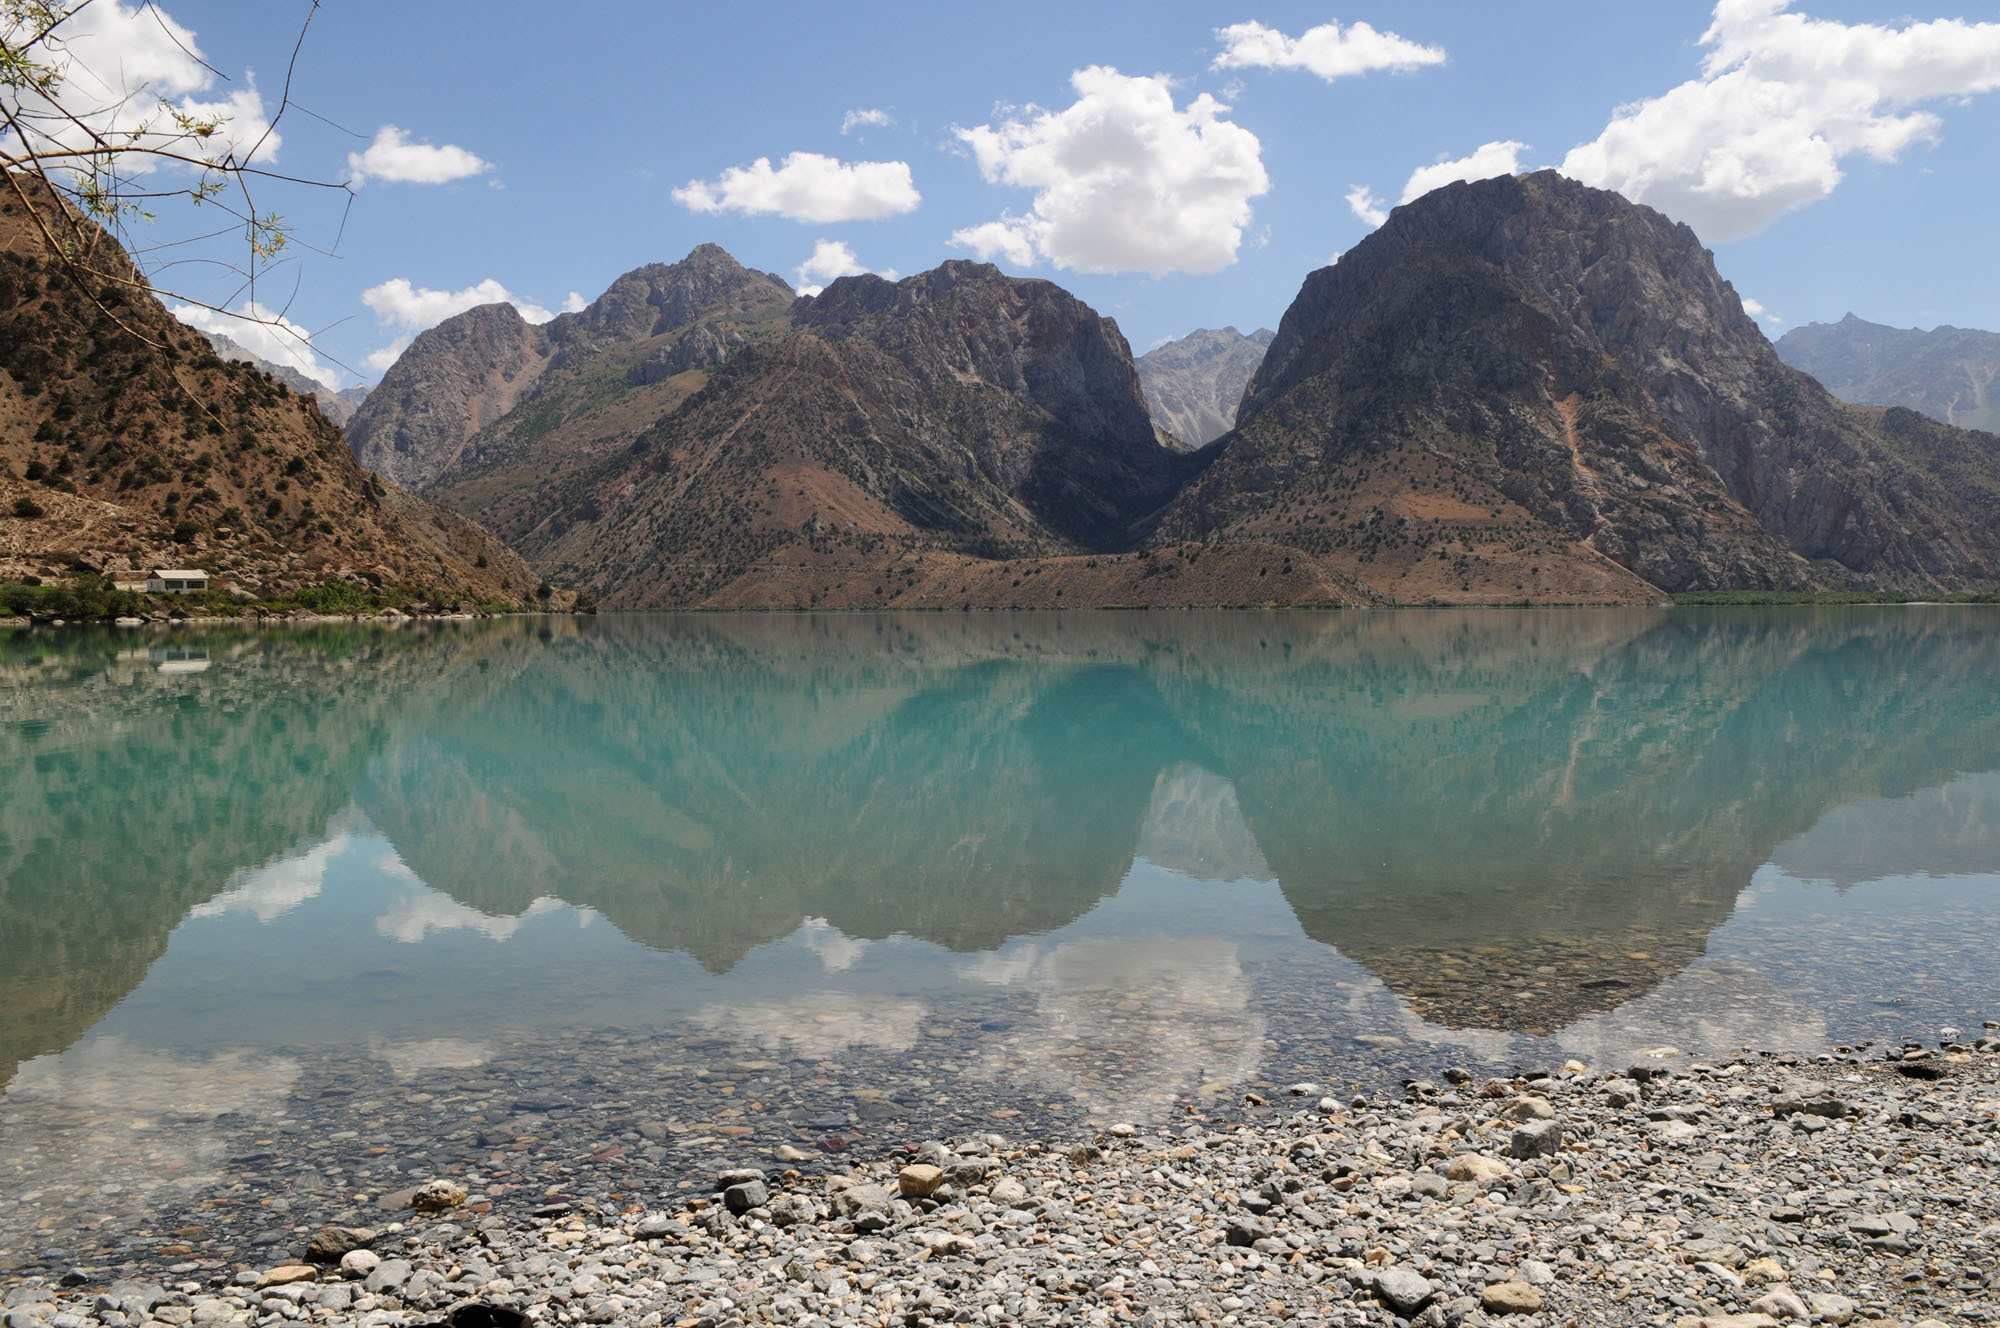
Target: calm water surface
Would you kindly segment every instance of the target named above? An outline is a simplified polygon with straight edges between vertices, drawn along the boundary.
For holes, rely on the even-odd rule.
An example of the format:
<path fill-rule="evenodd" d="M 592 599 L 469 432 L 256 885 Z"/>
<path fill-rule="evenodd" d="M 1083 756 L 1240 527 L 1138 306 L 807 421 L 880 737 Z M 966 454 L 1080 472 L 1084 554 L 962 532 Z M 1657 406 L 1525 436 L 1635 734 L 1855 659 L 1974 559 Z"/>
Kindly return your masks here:
<path fill-rule="evenodd" d="M 970 1125 L 1030 1132 L 1081 1119 L 1224 1113 L 1307 1076 L 1343 1090 L 1458 1063 L 1477 1068 L 1775 1047 L 1810 1051 L 2000 1016 L 2000 610 L 1906 608 L 1853 610 L 679 617 L 235 634 L 11 634 L 0 651 L 0 1267 L 220 1258 L 367 1205 L 415 1178 L 457 1173 L 485 1196 L 639 1190 L 680 1166 L 767 1156 L 775 1146 L 884 1146 Z"/>

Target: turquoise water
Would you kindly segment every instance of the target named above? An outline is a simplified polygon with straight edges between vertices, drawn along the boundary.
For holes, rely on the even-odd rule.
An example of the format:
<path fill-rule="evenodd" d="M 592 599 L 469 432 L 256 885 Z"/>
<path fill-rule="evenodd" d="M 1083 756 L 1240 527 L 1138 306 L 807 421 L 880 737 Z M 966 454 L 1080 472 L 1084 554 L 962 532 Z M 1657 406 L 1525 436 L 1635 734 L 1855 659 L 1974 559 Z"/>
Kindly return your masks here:
<path fill-rule="evenodd" d="M 2000 1016 L 2000 611 L 1908 609 L 660 617 L 245 633 L 16 633 L 0 641 L 0 1188 L 41 1196 L 0 1205 L 0 1255 L 37 1245 L 52 1209 L 33 1160 L 104 1130 L 223 1153 L 294 1114 L 307 1082 L 392 1094 L 450 1079 L 588 1084 L 672 1125 L 666 1143 L 742 1149 L 923 1130 L 944 1114 L 1146 1118 L 1311 1079 L 1352 1084 L 1440 1067 L 1724 1053 L 1749 1045 L 1810 1051 Z M 615 1070 L 643 1063 L 698 1077 L 753 1063 L 799 1087 L 795 1110 L 715 1117 Z M 124 1142 L 100 1208 L 142 1190 L 143 1152 Z M 854 1111 L 882 1075 L 904 1075 L 892 1111 Z M 213 1197 L 196 1176 L 148 1210 Z"/>

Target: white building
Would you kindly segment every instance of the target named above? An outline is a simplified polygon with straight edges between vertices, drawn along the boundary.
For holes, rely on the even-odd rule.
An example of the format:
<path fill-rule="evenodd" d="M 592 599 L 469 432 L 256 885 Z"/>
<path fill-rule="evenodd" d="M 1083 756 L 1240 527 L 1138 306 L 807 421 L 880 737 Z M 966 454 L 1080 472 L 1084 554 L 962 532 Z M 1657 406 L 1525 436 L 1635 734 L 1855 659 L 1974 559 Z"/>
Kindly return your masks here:
<path fill-rule="evenodd" d="M 148 593 L 158 594 L 163 593 L 186 594 L 208 590 L 209 574 L 199 569 L 155 569 L 151 573 L 145 587 Z"/>

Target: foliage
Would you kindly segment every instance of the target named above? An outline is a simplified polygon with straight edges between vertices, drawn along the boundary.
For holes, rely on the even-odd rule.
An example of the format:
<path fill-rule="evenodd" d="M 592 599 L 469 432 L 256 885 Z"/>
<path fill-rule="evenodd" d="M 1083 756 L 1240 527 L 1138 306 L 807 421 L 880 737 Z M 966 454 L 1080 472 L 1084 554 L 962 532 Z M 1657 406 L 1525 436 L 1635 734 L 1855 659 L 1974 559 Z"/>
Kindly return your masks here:
<path fill-rule="evenodd" d="M 30 585 L 23 582 L 0 582 L 0 613 L 9 616 L 44 616 L 66 618 L 109 618 L 143 613 L 147 607 L 147 595 L 116 590 L 109 579 L 95 574 L 77 576 L 69 585 Z"/>
<path fill-rule="evenodd" d="M 129 291 L 149 292 L 273 325 L 281 321 L 254 312 L 255 282 L 293 245 L 293 229 L 284 216 L 259 203 L 261 189 L 279 184 L 349 192 L 348 185 L 305 180 L 266 169 L 260 156 L 290 105 L 290 65 L 278 108 L 266 119 L 259 101 L 245 123 L 234 125 L 222 102 L 205 102 L 175 92 L 173 77 L 154 74 L 132 87 L 127 69 L 112 64 L 79 17 L 95 0 L 0 0 L 0 194 L 24 213 L 59 265 L 110 322 L 145 341 L 118 312 Z M 106 232 L 134 251 L 168 255 L 161 264 L 220 264 L 241 278 L 251 312 L 227 311 L 185 293 L 161 289 L 154 273 L 128 265 Z M 157 39 L 177 50 L 200 81 L 222 76 L 191 47 L 192 36 L 149 3 L 135 13 L 95 11 L 99 21 L 158 26 Z M 134 227 L 155 225 L 167 212 L 181 228 L 140 247 L 132 243 Z M 309 0 L 291 61 L 295 63 L 320 0 Z M 220 235 L 241 245 L 231 256 L 210 252 L 204 242 Z"/>
<path fill-rule="evenodd" d="M 1917 592 L 1709 590 L 1677 593 L 1671 596 L 1673 604 L 1694 606 L 1851 605 L 1930 603 L 1970 604 L 2000 603 L 2000 593 L 1980 592 Z"/>

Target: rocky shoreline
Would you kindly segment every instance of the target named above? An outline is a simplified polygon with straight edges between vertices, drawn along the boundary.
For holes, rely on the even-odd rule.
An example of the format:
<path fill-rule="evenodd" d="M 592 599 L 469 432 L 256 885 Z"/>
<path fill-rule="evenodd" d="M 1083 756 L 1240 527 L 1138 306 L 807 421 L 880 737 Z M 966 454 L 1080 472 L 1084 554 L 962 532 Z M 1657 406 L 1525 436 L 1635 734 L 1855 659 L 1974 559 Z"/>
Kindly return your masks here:
<path fill-rule="evenodd" d="M 1185 1105 L 1174 1119 L 1033 1142 L 980 1133 L 869 1158 L 781 1145 L 754 1165 L 669 1181 L 621 1207 L 581 1200 L 469 1210 L 464 1189 L 448 1176 L 397 1196 L 406 1216 L 377 1230 L 329 1224 L 287 1260 L 215 1269 L 191 1262 L 161 1282 L 101 1282 L 84 1272 L 16 1279 L 4 1291 L 4 1328 L 345 1324 L 384 1328 L 445 1320 L 501 1322 L 512 1309 L 541 1324 L 597 1323 L 706 1328 L 737 1324 L 1115 1323 L 1470 1325 L 1643 1324 L 1743 1328 L 1789 1323 L 2000 1324 L 2000 1034 L 1974 1036 L 1942 1029 L 1938 1045 L 1805 1057 L 1769 1054 L 1716 1065 L 1652 1061 L 1615 1070 L 1581 1065 L 1483 1082 L 1461 1071 L 1407 1085 L 1401 1101 L 1339 1100 L 1304 1082 L 1218 1122 Z"/>

